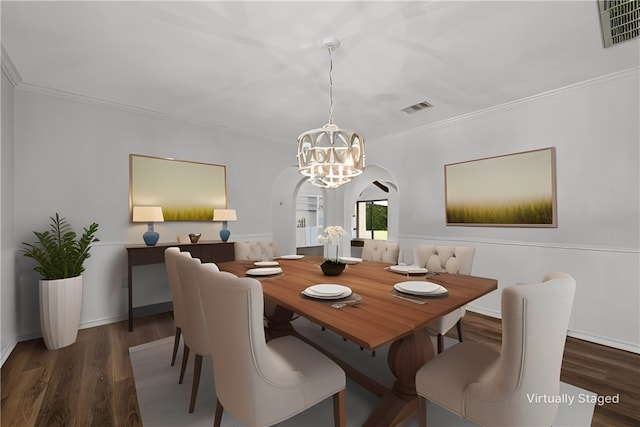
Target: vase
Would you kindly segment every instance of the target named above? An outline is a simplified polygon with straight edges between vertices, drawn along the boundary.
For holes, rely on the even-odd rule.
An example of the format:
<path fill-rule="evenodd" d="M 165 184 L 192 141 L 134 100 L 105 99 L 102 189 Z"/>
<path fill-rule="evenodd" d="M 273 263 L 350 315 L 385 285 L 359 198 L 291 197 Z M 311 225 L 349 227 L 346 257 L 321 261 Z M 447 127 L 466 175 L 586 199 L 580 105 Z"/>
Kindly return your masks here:
<path fill-rule="evenodd" d="M 76 340 L 80 319 L 82 299 L 82 275 L 71 278 L 54 280 L 39 280 L 40 318 L 44 342 L 48 349 L 59 349 L 73 344 Z"/>
<path fill-rule="evenodd" d="M 324 274 L 328 276 L 336 276 L 341 274 L 345 268 L 345 264 L 338 262 L 330 260 L 326 260 L 322 265 L 321 263 L 321 268 Z"/>

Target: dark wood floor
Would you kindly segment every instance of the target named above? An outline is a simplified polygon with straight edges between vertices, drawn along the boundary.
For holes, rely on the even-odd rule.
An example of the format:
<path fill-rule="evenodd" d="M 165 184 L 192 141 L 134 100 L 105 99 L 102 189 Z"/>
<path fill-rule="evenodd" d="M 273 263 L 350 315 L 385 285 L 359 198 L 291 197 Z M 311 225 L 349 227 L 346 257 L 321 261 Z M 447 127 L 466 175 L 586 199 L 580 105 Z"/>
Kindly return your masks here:
<path fill-rule="evenodd" d="M 126 321 L 80 331 L 75 345 L 59 350 L 47 351 L 41 339 L 19 343 L 3 366 L 1 372 L 1 423 L 2 427 L 23 426 L 141 426 L 141 422 L 128 351 L 129 347 L 173 335 L 173 320 L 170 313 L 136 319 L 135 332 L 128 332 Z M 640 356 L 635 354 L 569 338 L 566 345 L 561 380 L 604 396 L 620 395 L 620 403 L 596 406 L 592 426 L 640 426 Z M 468 312 L 463 321 L 463 331 L 466 340 L 483 342 L 499 350 L 501 339 L 501 328 L 499 320 Z"/>

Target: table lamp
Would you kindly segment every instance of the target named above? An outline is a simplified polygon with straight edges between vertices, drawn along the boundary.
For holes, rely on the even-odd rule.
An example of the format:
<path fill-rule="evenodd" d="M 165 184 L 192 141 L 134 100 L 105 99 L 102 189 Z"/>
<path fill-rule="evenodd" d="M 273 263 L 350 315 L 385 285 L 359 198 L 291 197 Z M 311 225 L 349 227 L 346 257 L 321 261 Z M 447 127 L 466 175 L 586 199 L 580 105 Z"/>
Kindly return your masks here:
<path fill-rule="evenodd" d="M 132 218 L 133 222 L 148 222 L 148 230 L 143 235 L 143 240 L 147 246 L 155 246 L 159 239 L 159 233 L 154 231 L 154 222 L 164 222 L 162 208 L 158 206 L 133 206 L 133 216 Z"/>
<path fill-rule="evenodd" d="M 222 221 L 222 227 L 220 231 L 220 237 L 223 242 L 226 242 L 230 236 L 230 232 L 227 228 L 227 221 L 237 221 L 236 210 L 234 209 L 214 209 L 213 221 Z"/>

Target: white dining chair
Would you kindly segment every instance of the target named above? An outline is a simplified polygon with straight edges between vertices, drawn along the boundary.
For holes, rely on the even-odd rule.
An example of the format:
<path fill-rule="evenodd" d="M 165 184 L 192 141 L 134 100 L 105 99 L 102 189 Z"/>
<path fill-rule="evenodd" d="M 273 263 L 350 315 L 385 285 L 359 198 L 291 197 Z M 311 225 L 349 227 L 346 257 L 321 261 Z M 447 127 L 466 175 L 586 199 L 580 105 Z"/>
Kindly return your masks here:
<path fill-rule="evenodd" d="M 234 242 L 234 253 L 236 261 L 267 261 L 272 260 L 279 255 L 279 244 L 274 240 L 264 240 L 261 241 Z"/>
<path fill-rule="evenodd" d="M 180 252 L 176 262 L 185 315 L 185 324 L 183 331 L 186 352 L 183 361 L 182 372 L 186 367 L 186 363 L 190 351 L 194 352 L 195 356 L 192 388 L 189 406 L 189 413 L 194 413 L 200 381 L 203 356 L 211 356 L 211 345 L 208 334 L 198 287 L 198 269 L 202 268 L 208 271 L 219 271 L 216 264 L 212 263 L 201 264 L 200 259 L 192 258 L 190 252 Z"/>
<path fill-rule="evenodd" d="M 536 404 L 531 401 L 531 396 L 559 396 L 560 374 L 566 337 L 576 286 L 574 278 L 565 273 L 550 273 L 544 276 L 541 283 L 505 287 L 502 293 L 502 347 L 500 353 L 480 343 L 464 342 L 455 345 L 425 364 L 416 374 L 416 385 L 418 401 L 419 426 L 426 427 L 426 400 L 430 401 L 466 419 L 483 426 L 550 426 L 554 421 L 558 407 L 557 403 Z"/>
<path fill-rule="evenodd" d="M 397 264 L 399 256 L 399 243 L 394 241 L 376 240 L 364 240 L 362 254 L 362 260 L 384 262 Z"/>
<path fill-rule="evenodd" d="M 247 426 L 269 426 L 287 419 L 313 406 L 333 395 L 334 425 L 345 426 L 345 391 L 346 381 L 344 371 L 326 356 L 293 336 L 286 336 L 266 341 L 263 323 L 263 296 L 261 283 L 253 278 L 239 278 L 232 274 L 199 269 L 199 287 L 210 339 L 217 402 L 214 426 L 220 426 L 224 409 Z"/>
<path fill-rule="evenodd" d="M 165 250 L 165 264 L 171 292 L 172 296 L 173 313 L 174 317 L 175 331 L 174 344 L 170 366 L 174 366 L 181 338 L 182 329 L 185 323 L 186 323 L 180 286 L 177 268 L 177 262 L 176 260 L 180 253 L 180 249 L 176 247 L 170 247 Z M 184 376 L 184 372 L 181 369 L 179 383 L 181 384 Z M 183 350 L 183 359 L 184 357 L 184 352 L 187 351 L 185 346 Z"/>
<path fill-rule="evenodd" d="M 416 256 L 418 266 L 426 268 L 430 273 L 440 273 L 461 274 L 470 275 L 472 268 L 475 252 L 475 248 L 467 246 L 440 246 L 425 244 L 420 244 L 416 246 Z M 428 324 L 427 328 L 429 332 L 437 336 L 437 350 L 440 354 L 444 348 L 444 335 L 455 326 L 457 327 L 458 338 L 459 342 L 463 341 L 461 320 L 464 316 L 466 312 L 466 305 L 443 316 Z"/>

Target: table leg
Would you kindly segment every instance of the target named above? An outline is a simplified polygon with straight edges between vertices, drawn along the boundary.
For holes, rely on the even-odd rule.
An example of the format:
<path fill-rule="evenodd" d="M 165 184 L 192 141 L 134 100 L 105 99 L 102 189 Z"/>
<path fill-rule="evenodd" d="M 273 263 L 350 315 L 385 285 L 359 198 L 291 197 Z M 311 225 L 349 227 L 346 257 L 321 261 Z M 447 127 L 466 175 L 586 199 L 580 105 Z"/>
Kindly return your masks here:
<path fill-rule="evenodd" d="M 132 268 L 130 260 L 128 266 L 128 327 L 129 331 L 133 331 L 133 300 L 132 302 L 133 297 L 132 284 L 133 283 L 132 276 Z"/>
<path fill-rule="evenodd" d="M 294 335 L 295 330 L 291 323 L 294 316 L 293 312 L 278 305 L 270 304 L 268 300 L 265 300 L 265 316 L 267 319 L 267 338 L 268 340 L 288 335 Z"/>
<path fill-rule="evenodd" d="M 401 424 L 405 419 L 414 414 L 417 408 L 415 381 L 415 376 L 418 370 L 434 356 L 433 346 L 425 328 L 416 331 L 411 335 L 395 341 L 391 346 L 388 353 L 388 365 L 396 380 L 391 390 L 387 391 L 363 426 L 395 426 Z"/>

